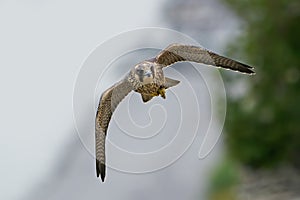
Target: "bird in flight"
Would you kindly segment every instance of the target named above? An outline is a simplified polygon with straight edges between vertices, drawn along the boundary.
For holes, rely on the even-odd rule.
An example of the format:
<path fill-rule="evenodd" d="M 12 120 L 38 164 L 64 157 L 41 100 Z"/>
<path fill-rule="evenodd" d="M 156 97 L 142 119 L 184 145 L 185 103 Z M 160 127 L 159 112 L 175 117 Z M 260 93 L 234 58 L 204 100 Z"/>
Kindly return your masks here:
<path fill-rule="evenodd" d="M 160 96 L 165 99 L 166 95 L 165 93 L 167 89 L 178 84 L 180 81 L 169 78 L 164 76 L 163 69 L 177 62 L 187 61 L 206 64 L 231 70 L 247 74 L 254 74 L 253 67 L 247 65 L 223 56 L 217 54 L 213 52 L 200 47 L 180 44 L 172 44 L 163 50 L 154 58 L 143 61 L 134 66 L 124 78 L 106 90 L 101 96 L 97 111 L 95 123 L 95 140 L 96 162 L 96 173 L 98 178 L 100 174 L 102 182 L 104 182 L 106 172 L 105 155 L 105 142 L 108 126 L 113 113 L 120 102 L 132 91 L 140 93 L 143 101 L 145 103 L 149 101 L 156 96 Z"/>

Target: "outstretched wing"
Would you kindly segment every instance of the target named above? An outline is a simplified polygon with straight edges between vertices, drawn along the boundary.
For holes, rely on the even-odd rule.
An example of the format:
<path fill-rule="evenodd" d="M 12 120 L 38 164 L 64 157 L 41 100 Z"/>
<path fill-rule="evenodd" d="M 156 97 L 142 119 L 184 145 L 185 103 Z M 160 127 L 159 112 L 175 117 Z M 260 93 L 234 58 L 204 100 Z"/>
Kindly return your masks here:
<path fill-rule="evenodd" d="M 165 67 L 180 61 L 188 61 L 207 64 L 207 65 L 211 65 L 245 73 L 250 74 L 254 74 L 253 67 L 252 67 L 234 60 L 225 57 L 200 47 L 187 45 L 176 44 L 172 44 L 165 49 L 155 58 L 155 62 L 164 66 Z"/>
<path fill-rule="evenodd" d="M 95 140 L 96 162 L 96 171 L 98 178 L 100 173 L 102 182 L 104 181 L 106 168 L 105 163 L 105 140 L 108 127 L 111 117 L 114 111 L 118 105 L 127 94 L 133 89 L 131 84 L 125 78 L 111 87 L 104 92 L 101 97 L 98 108 L 96 116 L 95 127 Z"/>

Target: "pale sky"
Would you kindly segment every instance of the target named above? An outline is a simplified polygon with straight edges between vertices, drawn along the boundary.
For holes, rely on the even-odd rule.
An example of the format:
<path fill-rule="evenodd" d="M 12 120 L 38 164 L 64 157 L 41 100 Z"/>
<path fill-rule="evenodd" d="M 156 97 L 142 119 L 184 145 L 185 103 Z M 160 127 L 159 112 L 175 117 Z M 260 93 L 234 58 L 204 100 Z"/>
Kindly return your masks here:
<path fill-rule="evenodd" d="M 51 164 L 68 139 L 73 137 L 74 131 L 72 104 L 72 95 L 75 79 L 82 63 L 92 50 L 98 45 L 114 35 L 129 30 L 141 27 L 163 26 L 158 15 L 160 7 L 164 2 L 159 0 L 145 1 L 136 0 L 126 1 L 100 1 L 92 0 L 82 1 L 66 0 L 62 1 L 32 0 L 0 0 L 0 65 L 1 69 L 0 78 L 0 89 L 1 93 L 0 116 L 1 123 L 0 130 L 0 148 L 1 166 L 0 175 L 1 179 L 0 184 L 1 190 L 0 199 L 13 199 L 18 198 L 30 190 L 37 181 L 41 181 L 42 175 L 49 172 Z"/>

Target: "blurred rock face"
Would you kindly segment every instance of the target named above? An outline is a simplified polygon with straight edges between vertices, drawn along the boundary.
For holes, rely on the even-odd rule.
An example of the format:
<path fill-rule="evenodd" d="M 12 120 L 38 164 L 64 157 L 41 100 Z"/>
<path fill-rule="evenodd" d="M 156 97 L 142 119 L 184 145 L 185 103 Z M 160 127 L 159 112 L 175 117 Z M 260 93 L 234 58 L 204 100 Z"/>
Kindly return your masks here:
<path fill-rule="evenodd" d="M 299 171 L 291 167 L 284 166 L 273 170 L 258 170 L 242 169 L 242 178 L 241 183 L 238 187 L 238 191 L 237 195 L 238 199 L 243 200 L 247 199 L 266 200 L 298 199 L 299 199 L 300 195 L 300 175 Z"/>

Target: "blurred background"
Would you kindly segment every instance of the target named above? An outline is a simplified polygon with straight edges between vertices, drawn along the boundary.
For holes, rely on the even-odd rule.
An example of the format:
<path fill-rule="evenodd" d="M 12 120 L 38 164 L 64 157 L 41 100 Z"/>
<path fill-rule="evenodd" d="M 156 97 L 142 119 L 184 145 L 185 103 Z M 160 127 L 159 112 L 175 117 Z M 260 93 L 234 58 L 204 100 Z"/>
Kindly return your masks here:
<path fill-rule="evenodd" d="M 249 1 L 227 0 L 156 0 L 145 2 L 134 0 L 129 2 L 105 1 L 37 1 L 33 0 L 17 1 L 0 0 L 0 65 L 1 111 L 0 142 L 1 168 L 0 195 L 1 199 L 134 199 L 300 199 L 300 127 L 299 122 L 300 114 L 300 94 L 298 89 L 300 85 L 300 40 L 300 2 L 296 0 L 257 0 Z M 251 77 L 220 70 L 224 81 L 227 95 L 227 113 L 222 137 L 209 155 L 200 161 L 197 157 L 203 134 L 199 132 L 190 148 L 172 165 L 156 172 L 143 174 L 130 174 L 108 169 L 106 182 L 102 184 L 95 176 L 94 159 L 83 146 L 76 131 L 73 119 L 72 97 L 75 80 L 82 64 L 92 50 L 107 39 L 121 32 L 136 28 L 152 26 L 170 28 L 184 33 L 195 39 L 206 48 L 255 66 L 256 75 Z M 195 90 L 200 93 L 202 86 L 198 85 Z M 197 76 L 190 81 L 197 84 Z M 188 68 L 185 73 L 192 75 Z M 202 106 L 206 107 L 205 101 Z"/>

